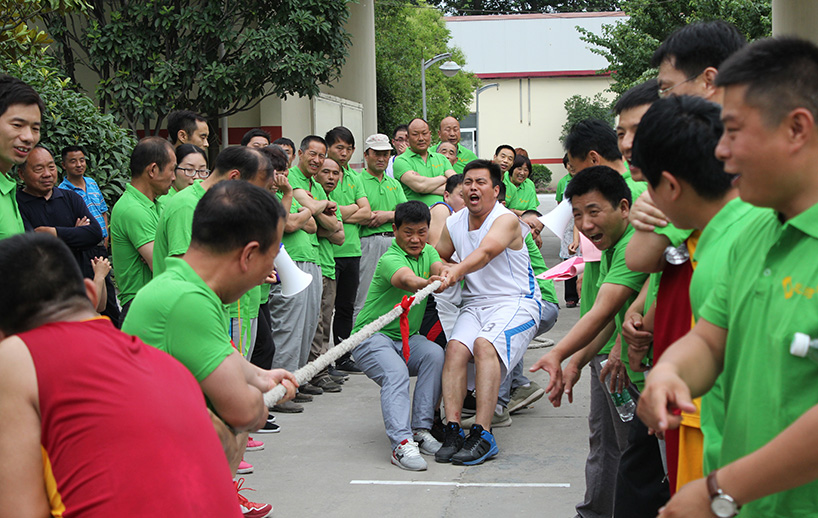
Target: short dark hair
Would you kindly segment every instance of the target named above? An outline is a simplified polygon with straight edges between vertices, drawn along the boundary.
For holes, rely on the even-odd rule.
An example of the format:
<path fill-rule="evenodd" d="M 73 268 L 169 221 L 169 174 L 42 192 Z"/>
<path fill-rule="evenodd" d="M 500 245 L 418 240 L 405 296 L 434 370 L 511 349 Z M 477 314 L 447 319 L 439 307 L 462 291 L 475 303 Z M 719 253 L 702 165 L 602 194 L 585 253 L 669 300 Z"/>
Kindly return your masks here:
<path fill-rule="evenodd" d="M 510 169 L 511 172 L 515 169 L 524 165 L 527 166 L 529 173 L 529 177 L 533 173 L 532 164 L 529 158 L 525 155 L 517 154 L 514 159 L 514 161 Z"/>
<path fill-rule="evenodd" d="M 642 118 L 634 140 L 632 162 L 639 167 L 652 187 L 660 185 L 662 171 L 667 171 L 675 177 L 688 183 L 698 195 L 706 199 L 719 199 L 730 189 L 733 176 L 724 172 L 723 163 L 715 157 L 715 149 L 723 132 L 723 125 L 720 119 L 721 110 L 719 106 L 698 97 L 686 96 L 675 96 L 655 102 Z"/>
<path fill-rule="evenodd" d="M 258 150 L 270 161 L 270 165 L 274 171 L 286 171 L 288 167 L 288 158 L 285 151 L 278 145 L 272 144 Z"/>
<path fill-rule="evenodd" d="M 724 63 L 716 79 L 716 86 L 746 85 L 745 102 L 760 109 L 767 124 L 778 124 L 788 113 L 797 108 L 802 107 L 810 111 L 814 119 L 818 121 L 818 100 L 815 95 L 818 90 L 818 46 L 806 40 L 790 37 L 780 37 L 758 40 L 735 54 Z"/>
<path fill-rule="evenodd" d="M 502 181 L 499 186 L 498 196 L 497 197 L 497 201 L 501 203 L 504 203 L 506 199 L 507 191 L 506 184 Z"/>
<path fill-rule="evenodd" d="M 208 190 L 196 206 L 192 224 L 191 246 L 198 246 L 218 254 L 228 253 L 253 241 L 257 241 L 261 252 L 266 252 L 274 243 L 280 219 L 286 218 L 286 214 L 282 205 L 271 192 L 244 181 L 224 181 L 217 184 Z"/>
<path fill-rule="evenodd" d="M 619 116 L 622 111 L 654 103 L 659 99 L 658 88 L 659 88 L 657 79 L 654 78 L 630 88 L 621 96 L 614 106 L 614 112 Z"/>
<path fill-rule="evenodd" d="M 87 156 L 87 152 L 82 146 L 78 145 L 70 145 L 63 148 L 61 152 L 61 157 L 62 161 L 66 160 L 68 154 L 72 152 L 81 152 Z"/>
<path fill-rule="evenodd" d="M 446 182 L 445 187 L 445 191 L 451 193 L 455 190 L 457 186 L 462 185 L 464 178 L 464 174 L 456 174 L 449 177 Z"/>
<path fill-rule="evenodd" d="M 252 180 L 256 175 L 260 166 L 258 154 L 245 146 L 237 146 L 233 145 L 226 148 L 217 155 L 214 165 L 214 174 L 218 175 L 222 175 L 234 169 L 238 170 L 240 174 L 240 179 L 247 181 Z"/>
<path fill-rule="evenodd" d="M 285 146 L 283 145 L 289 146 L 295 153 L 296 147 L 294 143 L 291 139 L 290 139 L 286 137 L 280 137 L 271 143 L 280 146 Z"/>
<path fill-rule="evenodd" d="M 425 204 L 416 200 L 412 200 L 397 205 L 394 214 L 394 218 L 395 228 L 400 228 L 404 223 L 408 224 L 423 223 L 430 224 L 431 216 L 429 207 Z"/>
<path fill-rule="evenodd" d="M 243 146 L 247 146 L 251 140 L 255 137 L 261 137 L 266 139 L 269 145 L 271 138 L 269 133 L 259 128 L 255 128 L 246 132 L 242 137 L 240 145 Z"/>
<path fill-rule="evenodd" d="M 567 152 L 566 152 L 563 157 L 562 162 L 564 167 L 567 168 L 569 164 L 569 158 Z"/>
<path fill-rule="evenodd" d="M 327 146 L 331 146 L 340 141 L 351 146 L 355 147 L 355 140 L 351 131 L 347 128 L 343 126 L 337 126 L 327 132 L 324 139 Z"/>
<path fill-rule="evenodd" d="M 160 169 L 164 168 L 170 161 L 175 159 L 175 154 L 173 149 L 167 140 L 154 136 L 142 138 L 137 144 L 133 150 L 130 160 L 131 179 L 140 177 L 148 166 L 155 162 Z"/>
<path fill-rule="evenodd" d="M 465 181 L 465 175 L 470 171 L 474 169 L 486 169 L 489 171 L 493 186 L 496 187 L 502 185 L 502 174 L 499 165 L 491 161 L 483 159 L 470 161 L 464 168 L 463 175 Z"/>
<path fill-rule="evenodd" d="M 400 131 L 406 131 L 408 134 L 408 124 L 402 124 L 400 125 L 396 126 L 392 134 L 393 139 L 397 137 L 397 133 Z"/>
<path fill-rule="evenodd" d="M 325 140 L 319 136 L 315 135 L 308 135 L 302 139 L 299 149 L 303 152 L 307 151 L 307 150 L 312 142 L 316 142 L 320 143 L 325 146 L 325 150 L 328 146 Z"/>
<path fill-rule="evenodd" d="M 567 186 L 564 195 L 566 199 L 584 195 L 594 191 L 599 192 L 614 208 L 618 207 L 621 200 L 626 199 L 630 207 L 632 200 L 631 191 L 624 179 L 617 171 L 607 166 L 601 165 L 586 168 L 576 174 Z"/>
<path fill-rule="evenodd" d="M 24 233 L 0 240 L 0 268 L 7 273 L 0 278 L 0 292 L 4 293 L 0 300 L 0 330 L 7 335 L 24 332 L 46 323 L 56 311 L 70 307 L 92 310 L 91 303 L 87 297 L 80 269 L 70 249 L 58 238 L 42 233 Z"/>
<path fill-rule="evenodd" d="M 26 106 L 37 105 L 42 116 L 45 111 L 45 105 L 37 91 L 25 82 L 15 77 L 5 74 L 0 74 L 0 115 L 3 115 L 11 105 L 22 105 Z"/>
<path fill-rule="evenodd" d="M 187 110 L 172 111 L 168 116 L 168 122 L 167 127 L 171 143 L 175 145 L 178 139 L 178 131 L 183 130 L 189 135 L 195 132 L 197 126 L 197 122 L 207 122 L 205 118 L 194 112 Z"/>
<path fill-rule="evenodd" d="M 177 164 L 181 162 L 185 157 L 193 153 L 197 153 L 201 155 L 205 158 L 206 164 L 208 157 L 204 150 L 197 146 L 192 144 L 182 144 L 175 149 L 175 155 Z"/>
<path fill-rule="evenodd" d="M 532 209 L 528 209 L 530 210 L 525 210 L 521 215 L 521 217 L 531 216 L 542 217 L 542 215 L 539 211 Z"/>
<path fill-rule="evenodd" d="M 658 67 L 663 61 L 674 58 L 673 66 L 688 77 L 693 77 L 702 72 L 709 67 L 720 69 L 721 64 L 731 55 L 746 45 L 746 39 L 733 24 L 720 20 L 692 23 L 679 28 L 669 35 L 656 50 L 651 59 L 651 67 Z"/>
<path fill-rule="evenodd" d="M 510 145 L 506 144 L 502 144 L 497 147 L 495 151 L 494 156 L 498 155 L 502 149 L 508 149 L 512 154 L 512 155 L 516 156 L 516 153 L 515 148 Z"/>
<path fill-rule="evenodd" d="M 590 151 L 595 151 L 604 159 L 611 161 L 622 159 L 622 155 L 618 147 L 617 137 L 615 131 L 608 123 L 598 119 L 592 118 L 577 122 L 573 125 L 565 139 L 564 146 L 569 155 L 581 160 L 585 159 Z"/>

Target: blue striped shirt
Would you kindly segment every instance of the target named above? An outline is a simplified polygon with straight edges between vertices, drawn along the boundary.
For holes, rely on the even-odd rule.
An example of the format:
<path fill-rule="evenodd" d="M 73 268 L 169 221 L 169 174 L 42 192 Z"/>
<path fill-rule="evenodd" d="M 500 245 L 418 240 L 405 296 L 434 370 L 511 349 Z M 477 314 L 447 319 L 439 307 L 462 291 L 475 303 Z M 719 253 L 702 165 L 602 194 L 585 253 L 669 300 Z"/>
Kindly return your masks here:
<path fill-rule="evenodd" d="M 79 195 L 86 204 L 89 210 L 98 223 L 102 230 L 103 239 L 108 236 L 108 231 L 104 220 L 102 214 L 108 212 L 109 210 L 99 187 L 95 180 L 89 177 L 84 177 L 86 189 L 83 189 L 74 185 L 66 178 L 59 184 L 59 188 L 72 191 Z"/>

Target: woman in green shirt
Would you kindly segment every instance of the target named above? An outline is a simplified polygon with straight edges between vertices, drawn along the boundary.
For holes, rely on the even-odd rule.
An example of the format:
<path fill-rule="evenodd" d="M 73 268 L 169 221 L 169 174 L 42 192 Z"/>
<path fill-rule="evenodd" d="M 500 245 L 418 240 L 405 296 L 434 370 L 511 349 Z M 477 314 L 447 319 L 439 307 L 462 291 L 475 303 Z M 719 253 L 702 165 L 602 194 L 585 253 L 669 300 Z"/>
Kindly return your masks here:
<path fill-rule="evenodd" d="M 527 210 L 536 210 L 539 204 L 534 183 L 529 178 L 532 168 L 530 160 L 525 155 L 516 155 L 512 167 L 506 174 L 504 181 L 506 185 L 506 207 L 519 216 Z"/>

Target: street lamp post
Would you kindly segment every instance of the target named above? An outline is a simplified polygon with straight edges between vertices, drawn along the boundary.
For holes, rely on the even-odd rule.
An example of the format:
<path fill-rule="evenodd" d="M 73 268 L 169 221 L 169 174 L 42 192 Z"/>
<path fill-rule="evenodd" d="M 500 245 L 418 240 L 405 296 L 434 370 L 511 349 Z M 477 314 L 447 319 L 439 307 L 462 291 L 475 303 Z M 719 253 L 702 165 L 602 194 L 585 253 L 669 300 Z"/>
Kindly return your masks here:
<path fill-rule="evenodd" d="M 475 155 L 479 156 L 479 144 L 478 146 L 479 138 L 479 109 L 480 111 L 479 102 L 479 95 L 485 90 L 490 88 L 495 87 L 499 90 L 499 83 L 490 83 L 476 89 L 475 94 L 476 110 L 475 114 L 476 126 L 475 151 Z"/>
<path fill-rule="evenodd" d="M 422 95 L 423 119 L 426 120 L 427 116 L 426 87 L 426 70 L 432 65 L 438 62 L 451 57 L 451 53 L 441 53 L 428 60 L 422 61 Z M 445 61 L 439 68 L 446 77 L 453 77 L 462 67 L 453 61 Z"/>

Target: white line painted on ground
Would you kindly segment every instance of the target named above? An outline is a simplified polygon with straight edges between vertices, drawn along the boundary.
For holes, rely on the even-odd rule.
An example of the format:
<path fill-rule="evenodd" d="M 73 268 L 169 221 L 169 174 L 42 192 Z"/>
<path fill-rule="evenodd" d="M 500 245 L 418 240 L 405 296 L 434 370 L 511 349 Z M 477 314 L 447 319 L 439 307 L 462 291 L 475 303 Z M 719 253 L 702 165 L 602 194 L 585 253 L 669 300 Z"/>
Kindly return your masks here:
<path fill-rule="evenodd" d="M 407 485 L 430 486 L 469 487 L 517 488 L 570 488 L 570 483 L 473 483 L 457 482 L 435 481 L 410 481 L 388 480 L 351 480 L 349 485 L 390 485 L 394 486 Z"/>

